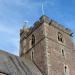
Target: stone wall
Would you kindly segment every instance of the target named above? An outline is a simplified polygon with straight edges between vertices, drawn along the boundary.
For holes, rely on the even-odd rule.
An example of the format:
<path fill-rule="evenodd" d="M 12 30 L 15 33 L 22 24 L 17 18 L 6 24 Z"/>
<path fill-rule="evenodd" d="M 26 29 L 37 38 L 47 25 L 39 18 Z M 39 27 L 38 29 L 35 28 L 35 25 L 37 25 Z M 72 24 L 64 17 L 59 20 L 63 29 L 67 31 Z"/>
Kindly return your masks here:
<path fill-rule="evenodd" d="M 47 61 L 48 71 L 48 75 L 74 75 L 74 70 L 72 69 L 75 69 L 75 66 L 73 62 L 73 51 L 74 47 L 73 44 L 72 37 L 64 31 L 62 31 L 63 29 L 63 27 L 60 31 L 60 29 L 55 27 L 52 25 L 45 24 L 45 33 L 46 37 L 45 35 L 46 39 L 46 53 Z M 62 33 L 64 41 L 63 43 L 59 41 L 58 40 L 58 34 L 57 36 L 58 32 Z M 65 66 L 66 68 L 66 74 L 65 71 Z M 63 53 L 62 51 L 63 49 Z"/>
<path fill-rule="evenodd" d="M 21 45 L 25 47 L 22 47 L 22 56 L 27 58 L 34 62 L 35 65 L 36 63 L 36 65 L 40 70 L 43 74 L 48 75 L 75 75 L 74 69 L 75 69 L 74 63 L 75 61 L 74 55 L 75 56 L 74 46 L 71 34 L 72 34 L 70 30 L 66 29 L 65 28 L 54 21 L 53 20 L 49 20 L 48 17 L 44 16 L 43 15 L 40 19 L 40 21 L 37 21 L 32 29 L 28 32 L 27 36 L 24 39 L 20 38 L 22 39 L 21 44 Z M 63 37 L 63 42 L 59 41 L 58 39 L 58 35 L 59 31 L 62 35 Z M 35 37 L 35 44 L 33 47 L 31 44 L 32 39 L 32 35 L 36 36 Z M 27 34 L 23 34 L 22 37 L 26 35 Z M 33 53 L 33 59 L 32 56 L 32 51 Z"/>
<path fill-rule="evenodd" d="M 45 51 L 46 51 L 45 45 L 47 45 L 45 44 L 45 35 L 44 35 L 45 33 L 44 33 L 44 25 L 42 24 L 37 27 L 36 30 L 35 30 L 29 34 L 29 36 L 26 37 L 24 40 L 21 42 L 22 48 L 23 50 L 22 51 L 23 53 L 22 56 L 29 59 L 34 62 L 34 64 L 36 64 L 36 66 L 40 69 L 41 72 L 44 74 L 47 74 L 47 64 L 46 61 L 48 61 L 46 60 L 46 52 Z M 33 46 L 31 45 L 31 41 L 32 41 L 32 35 L 34 35 L 35 36 L 35 45 Z M 32 59 L 32 51 L 33 51 L 33 59 Z M 23 49 L 23 46 L 24 46 L 24 49 Z M 25 40 L 25 42 L 24 41 Z M 25 45 L 25 46 L 24 45 Z"/>

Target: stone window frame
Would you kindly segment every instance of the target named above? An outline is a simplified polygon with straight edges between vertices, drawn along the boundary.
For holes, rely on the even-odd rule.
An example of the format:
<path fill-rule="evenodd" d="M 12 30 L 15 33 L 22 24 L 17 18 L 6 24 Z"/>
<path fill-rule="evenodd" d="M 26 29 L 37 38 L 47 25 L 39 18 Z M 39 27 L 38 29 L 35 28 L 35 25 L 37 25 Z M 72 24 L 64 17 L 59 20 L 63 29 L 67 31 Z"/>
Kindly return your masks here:
<path fill-rule="evenodd" d="M 69 75 L 69 69 L 68 65 L 64 65 L 64 75 Z"/>
<path fill-rule="evenodd" d="M 30 39 L 29 42 L 29 49 L 33 48 L 32 47 L 32 39 Z"/>
<path fill-rule="evenodd" d="M 31 50 L 31 60 L 34 61 L 34 50 Z"/>
<path fill-rule="evenodd" d="M 63 38 L 63 34 L 60 32 L 59 31 L 57 35 L 58 37 L 58 42 L 59 40 L 62 44 L 64 42 Z"/>

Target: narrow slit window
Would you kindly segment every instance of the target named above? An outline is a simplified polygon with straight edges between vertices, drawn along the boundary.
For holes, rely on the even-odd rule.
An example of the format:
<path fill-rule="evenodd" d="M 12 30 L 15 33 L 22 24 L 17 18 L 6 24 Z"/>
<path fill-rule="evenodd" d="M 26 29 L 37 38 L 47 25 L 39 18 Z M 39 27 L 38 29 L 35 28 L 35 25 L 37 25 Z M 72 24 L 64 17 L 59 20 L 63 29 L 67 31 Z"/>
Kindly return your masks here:
<path fill-rule="evenodd" d="M 35 37 L 36 36 L 32 35 L 32 46 L 36 45 L 35 44 Z"/>
<path fill-rule="evenodd" d="M 64 57 L 64 50 L 62 48 L 62 54 Z"/>
<path fill-rule="evenodd" d="M 69 75 L 69 70 L 68 66 L 64 66 L 64 71 L 65 75 Z"/>
<path fill-rule="evenodd" d="M 31 54 L 31 59 L 33 62 L 34 58 L 34 51 L 32 49 Z"/>
<path fill-rule="evenodd" d="M 65 65 L 65 74 L 67 71 L 67 67 Z"/>

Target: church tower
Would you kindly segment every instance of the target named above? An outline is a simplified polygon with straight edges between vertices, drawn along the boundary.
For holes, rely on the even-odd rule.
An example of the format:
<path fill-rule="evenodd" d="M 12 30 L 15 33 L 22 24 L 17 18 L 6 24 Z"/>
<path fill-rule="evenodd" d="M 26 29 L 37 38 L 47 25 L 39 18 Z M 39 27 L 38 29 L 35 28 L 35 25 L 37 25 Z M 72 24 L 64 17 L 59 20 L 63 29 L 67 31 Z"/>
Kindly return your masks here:
<path fill-rule="evenodd" d="M 73 48 L 72 35 L 72 34 L 70 30 L 65 28 L 57 23 L 57 22 L 54 21 L 49 19 L 47 16 L 41 16 L 41 18 L 36 22 L 35 22 L 33 27 L 29 28 L 25 28 L 21 29 L 20 34 L 20 57 L 24 57 L 29 59 L 29 60 L 33 61 L 34 65 L 35 63 L 36 65 L 39 69 L 44 75 L 72 75 L 72 67 L 74 64 L 74 62 L 72 62 L 73 57 L 72 59 Z"/>

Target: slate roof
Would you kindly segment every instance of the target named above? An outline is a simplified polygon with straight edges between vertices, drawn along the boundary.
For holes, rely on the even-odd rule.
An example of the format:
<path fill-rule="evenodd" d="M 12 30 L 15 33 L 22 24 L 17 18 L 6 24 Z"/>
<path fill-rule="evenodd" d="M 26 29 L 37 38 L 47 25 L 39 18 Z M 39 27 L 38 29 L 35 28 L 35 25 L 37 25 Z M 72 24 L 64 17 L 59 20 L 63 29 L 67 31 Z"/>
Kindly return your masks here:
<path fill-rule="evenodd" d="M 0 72 L 5 73 L 8 75 L 42 75 L 42 74 L 38 69 L 35 64 L 34 65 L 31 61 L 27 60 L 29 59 L 21 58 L 12 54 L 10 54 L 6 52 L 0 50 Z"/>

